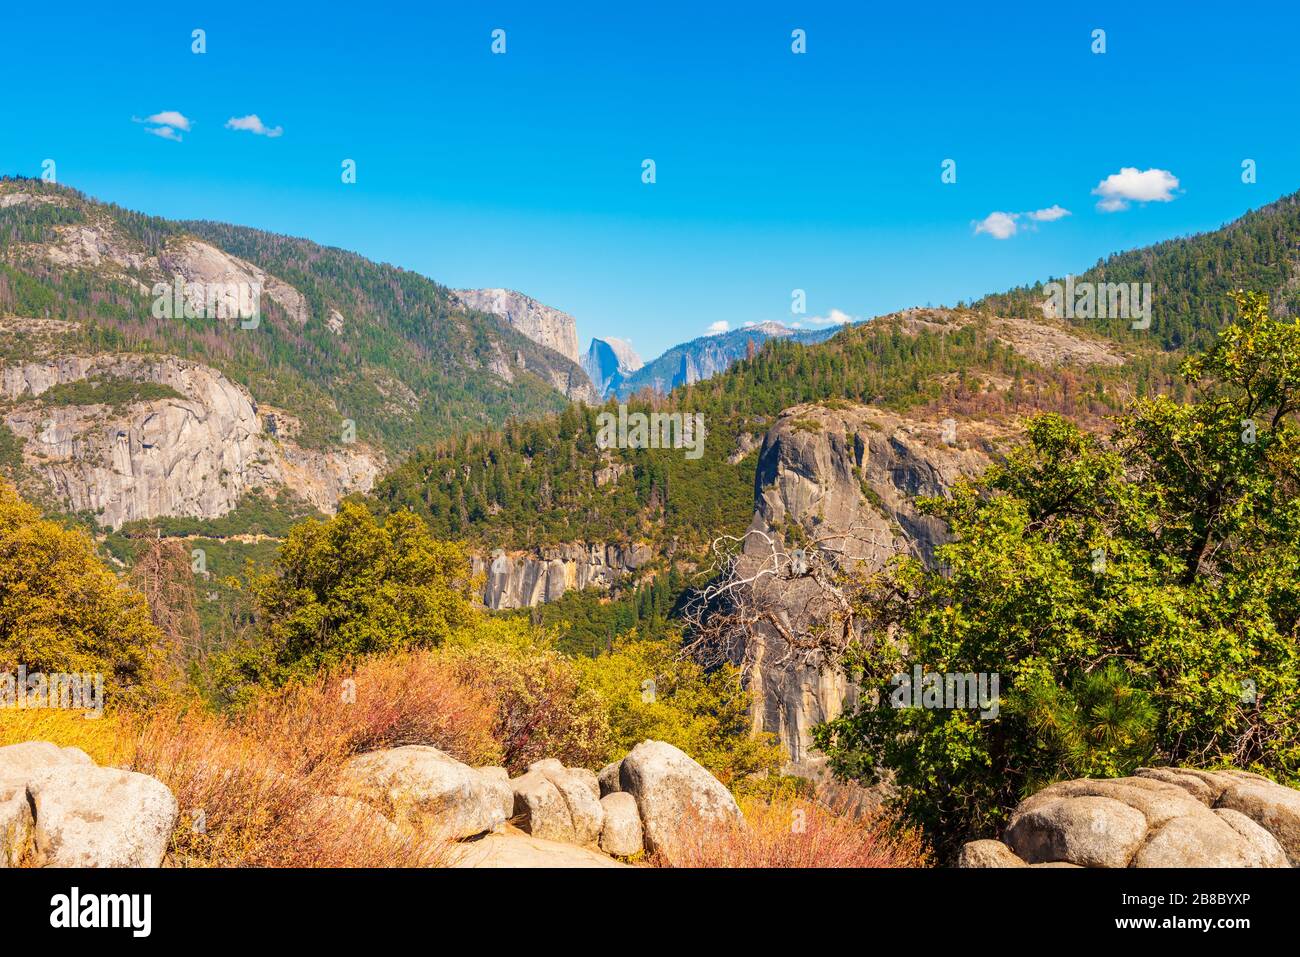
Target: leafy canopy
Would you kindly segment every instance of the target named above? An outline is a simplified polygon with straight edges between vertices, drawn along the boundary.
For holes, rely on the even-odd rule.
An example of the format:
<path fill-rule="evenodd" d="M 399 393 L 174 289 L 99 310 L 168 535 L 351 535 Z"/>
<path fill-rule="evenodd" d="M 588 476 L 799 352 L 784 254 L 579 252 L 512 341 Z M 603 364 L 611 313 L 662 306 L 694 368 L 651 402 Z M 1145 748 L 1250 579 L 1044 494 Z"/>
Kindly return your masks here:
<path fill-rule="evenodd" d="M 345 500 L 336 516 L 327 520 L 308 520 L 291 529 L 277 556 L 274 571 L 253 578 L 252 588 L 264 639 L 256 648 L 238 651 L 227 678 L 278 683 L 366 655 L 392 651 L 435 647 L 476 618 L 470 597 L 469 560 L 458 545 L 434 540 L 425 524 L 409 512 L 397 512 L 381 523 L 364 506 Z"/>
<path fill-rule="evenodd" d="M 97 557 L 88 535 L 41 518 L 39 510 L 21 499 L 12 487 L 0 480 L 0 673 L 15 673 L 21 665 L 30 673 L 103 674 L 106 698 L 119 702 L 135 700 L 147 693 L 155 677 L 153 669 L 161 635 L 151 621 L 149 608 L 143 596 L 126 586 Z"/>
<path fill-rule="evenodd" d="M 994 832 L 1020 797 L 1056 779 L 1124 775 L 1143 764 L 1248 767 L 1290 783 L 1300 778 L 1300 437 L 1292 414 L 1300 403 L 1300 324 L 1273 319 L 1265 296 L 1238 295 L 1239 318 L 1206 354 L 1186 360 L 1181 370 L 1198 394 L 1187 404 L 1162 396 L 1135 402 L 1108 439 L 1085 433 L 1055 414 L 1030 420 L 1025 444 L 979 479 L 959 485 L 949 499 L 925 501 L 924 510 L 945 520 L 954 540 L 938 550 L 938 569 L 903 559 L 860 586 L 867 633 L 849 665 L 869 689 L 866 704 L 815 731 L 838 773 L 870 780 L 892 771 L 902 805 L 944 845 Z M 928 673 L 997 673 L 1001 696 L 998 717 L 984 721 L 974 709 L 890 708 L 891 677 L 920 664 Z"/>

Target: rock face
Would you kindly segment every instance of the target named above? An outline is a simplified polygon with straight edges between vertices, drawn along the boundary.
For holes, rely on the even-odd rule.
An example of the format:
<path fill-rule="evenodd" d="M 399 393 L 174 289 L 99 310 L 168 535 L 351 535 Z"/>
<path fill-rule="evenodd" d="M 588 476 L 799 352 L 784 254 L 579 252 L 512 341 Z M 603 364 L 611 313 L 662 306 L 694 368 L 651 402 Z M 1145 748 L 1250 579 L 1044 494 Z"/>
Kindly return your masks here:
<path fill-rule="evenodd" d="M 27 742 L 0 748 L 0 866 L 111 867 L 158 867 L 162 862 L 179 812 L 175 798 L 162 783 L 147 775 L 96 766 L 83 751 L 73 748 L 62 749 L 47 742 Z"/>
<path fill-rule="evenodd" d="M 504 823 L 503 808 L 499 790 L 492 778 L 458 761 L 433 746 L 412 745 L 357 755 L 344 764 L 342 775 L 347 796 L 353 796 L 379 809 L 390 811 L 393 818 L 448 839 L 461 839 L 490 831 Z"/>
<path fill-rule="evenodd" d="M 248 392 L 212 368 L 180 358 L 131 355 L 67 356 L 0 366 L 0 397 L 15 404 L 3 414 L 3 421 L 23 442 L 24 463 L 73 511 L 91 511 L 103 525 L 116 528 L 129 521 L 164 516 L 216 518 L 232 510 L 247 492 L 286 487 L 321 511 L 332 511 L 341 497 L 355 491 L 369 491 L 384 463 L 383 455 L 359 443 L 324 452 L 306 449 L 274 435 Z M 169 387 L 181 396 L 132 402 L 122 407 L 49 404 L 39 400 L 50 388 L 86 380 L 123 380 Z"/>
<path fill-rule="evenodd" d="M 530 607 L 559 599 L 567 592 L 591 587 L 607 590 L 625 575 L 634 572 L 653 557 L 650 548 L 643 544 L 570 543 L 527 553 L 498 552 L 488 563 L 476 556 L 472 564 L 473 575 L 485 574 L 483 602 L 486 607 L 496 610 Z"/>
<path fill-rule="evenodd" d="M 576 363 L 580 360 L 575 320 L 569 315 L 513 290 L 499 289 L 455 290 L 454 294 L 466 307 L 495 315 L 532 340 L 557 352 Z"/>
<path fill-rule="evenodd" d="M 772 560 L 773 550 L 790 555 L 779 530 L 797 524 L 839 565 L 875 570 L 896 553 L 912 553 L 929 560 L 943 536 L 942 524 L 916 512 L 914 498 L 945 493 L 958 478 L 982 473 L 1009 432 L 1005 428 L 977 422 L 950 423 L 912 419 L 864 405 L 832 409 L 811 403 L 785 410 L 763 441 L 755 481 L 756 508 L 738 571 L 747 577 Z M 756 694 L 755 729 L 776 734 L 790 753 L 791 771 L 815 777 L 820 773 L 818 758 L 811 751 L 811 727 L 835 716 L 855 701 L 855 692 L 838 668 L 831 667 L 816 653 L 794 654 L 776 629 L 761 622 L 737 656 Z M 775 606 L 779 619 L 792 631 L 804 631 L 826 611 L 815 583 L 785 574 L 759 586 L 759 599 Z"/>
<path fill-rule="evenodd" d="M 1141 769 L 1132 778 L 1067 781 L 1052 785 L 1023 801 L 1011 814 L 1002 842 L 982 840 L 964 846 L 957 866 L 972 867 L 1061 864 L 1088 867 L 1295 867 L 1296 810 L 1300 805 L 1300 793 L 1253 774 L 1233 770 L 1210 772 L 1186 769 Z"/>
<path fill-rule="evenodd" d="M 601 398 L 618 390 L 627 377 L 642 367 L 644 363 L 628 341 L 615 338 L 593 338 L 581 364 Z"/>
<path fill-rule="evenodd" d="M 729 821 L 743 821 L 743 816 L 731 792 L 707 771 L 678 748 L 664 742 L 644 741 L 636 746 L 620 763 L 620 790 L 634 798 L 641 819 L 646 850 L 671 855 L 675 843 L 687 837 L 694 828 Z"/>

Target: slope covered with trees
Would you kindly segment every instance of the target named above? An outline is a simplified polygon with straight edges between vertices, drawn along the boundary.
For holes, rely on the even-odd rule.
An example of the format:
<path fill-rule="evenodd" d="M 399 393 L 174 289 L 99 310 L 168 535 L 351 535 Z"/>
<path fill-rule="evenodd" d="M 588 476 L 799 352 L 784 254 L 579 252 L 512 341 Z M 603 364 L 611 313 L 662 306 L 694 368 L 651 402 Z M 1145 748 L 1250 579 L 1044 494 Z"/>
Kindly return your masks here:
<path fill-rule="evenodd" d="M 1125 319 L 1074 319 L 1077 324 L 1091 326 L 1114 338 L 1142 341 L 1153 338 L 1166 350 L 1206 349 L 1216 334 L 1233 316 L 1231 293 L 1242 290 L 1267 294 L 1276 315 L 1294 315 L 1300 307 L 1300 288 L 1295 281 L 1300 260 L 1300 192 L 1246 214 L 1215 231 L 1170 240 L 1134 250 L 1113 254 L 1074 277 L 1079 282 L 1108 283 L 1152 283 L 1152 318 L 1150 330 L 1134 331 Z M 1049 280 L 986 297 L 973 305 L 1002 315 L 1041 316 L 1040 306 L 1046 296 L 1042 288 Z"/>
<path fill-rule="evenodd" d="M 537 415 L 563 408 L 565 400 L 555 383 L 586 380 L 576 364 L 530 340 L 491 315 L 464 310 L 446 288 L 418 274 L 304 240 L 221 223 L 172 221 L 97 202 L 71 189 L 35 180 L 0 178 L 0 197 L 24 200 L 0 206 L 0 315 L 68 320 L 76 324 L 59 338 L 59 352 L 147 352 L 180 355 L 210 365 L 247 388 L 259 402 L 287 411 L 302 421 L 298 442 L 317 449 L 338 441 L 340 420 L 355 420 L 360 438 L 397 456 L 418 445 L 471 428 L 497 426 L 510 417 Z M 264 295 L 262 320 L 254 330 L 220 318 L 157 318 L 152 314 L 154 282 L 173 278 L 156 261 L 189 239 L 201 240 L 256 266 L 302 293 L 306 310 L 305 323 Z M 32 344 L 23 336 L 5 336 L 0 359 L 19 360 L 30 357 Z M 55 261 L 50 251 L 71 242 L 76 253 Z M 98 248 L 94 257 L 76 248 L 83 241 Z M 510 381 L 493 371 L 508 367 Z"/>

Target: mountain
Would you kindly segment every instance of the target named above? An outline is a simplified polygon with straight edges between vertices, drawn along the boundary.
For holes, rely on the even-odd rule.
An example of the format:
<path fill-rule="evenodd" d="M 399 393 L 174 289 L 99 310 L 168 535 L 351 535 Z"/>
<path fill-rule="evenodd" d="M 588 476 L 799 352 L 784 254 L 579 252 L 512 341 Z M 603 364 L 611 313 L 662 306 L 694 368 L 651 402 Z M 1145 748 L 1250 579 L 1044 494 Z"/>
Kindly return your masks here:
<path fill-rule="evenodd" d="M 582 365 L 602 398 L 610 392 L 615 391 L 628 376 L 642 367 L 644 362 L 627 340 L 612 338 L 593 338 L 587 352 L 582 359 Z"/>
<path fill-rule="evenodd" d="M 412 507 L 442 536 L 467 539 L 489 581 L 483 597 L 494 608 L 539 605 L 531 613 L 564 628 L 583 621 L 597 644 L 612 639 L 617 620 L 636 622 L 636 595 L 650 583 L 677 574 L 682 587 L 703 585 L 718 572 L 710 543 L 723 536 L 747 537 L 737 567 L 740 577 L 764 567 L 764 535 L 782 552 L 813 540 L 860 535 L 870 540 L 869 568 L 902 550 L 930 557 L 944 530 L 916 513 L 914 498 L 946 492 L 957 478 L 978 472 L 1017 438 L 1025 414 L 1056 411 L 1091 429 L 1106 430 L 1115 414 L 1136 396 L 1161 393 L 1185 400 L 1191 392 L 1176 370 L 1187 349 L 1206 343 L 1231 316 L 1227 292 L 1237 288 L 1268 292 L 1281 314 L 1299 309 L 1300 200 L 1292 195 L 1212 232 L 1113 256 L 1076 276 L 1079 282 L 1151 282 L 1150 326 L 1134 329 L 1129 319 L 1048 318 L 1045 283 L 986 297 L 968 308 L 908 310 L 810 337 L 777 325 L 743 330 L 684 343 L 634 373 L 612 391 L 634 410 L 681 410 L 706 416 L 706 453 L 694 462 L 673 449 L 600 449 L 595 409 L 581 410 L 444 442 L 418 453 L 376 485 L 375 497 L 384 509 Z M 853 693 L 838 670 L 791 650 L 774 628 L 752 628 L 731 650 L 756 694 L 754 726 L 779 735 L 799 773 L 819 773 L 808 730 L 840 710 Z M 818 611 L 804 584 L 765 581 L 754 594 L 776 620 L 798 633 Z"/>
<path fill-rule="evenodd" d="M 505 320 L 509 325 L 537 343 L 558 352 L 575 363 L 580 361 L 575 320 L 571 316 L 520 293 L 505 289 L 479 289 L 475 290 L 455 290 L 454 295 L 466 308 L 486 312 Z"/>
<path fill-rule="evenodd" d="M 773 338 L 787 339 L 794 342 L 809 343 L 824 341 L 837 331 L 836 327 L 818 330 L 796 330 L 775 322 L 762 322 L 733 331 L 701 337 L 673 347 L 624 378 L 612 391 L 622 399 L 645 388 L 660 393 L 707 379 L 725 370 L 738 360 L 747 356 L 750 350 Z"/>
<path fill-rule="evenodd" d="M 1113 338 L 1152 341 L 1167 350 L 1197 350 L 1207 347 L 1232 314 L 1231 292 L 1243 289 L 1269 293 L 1274 313 L 1281 316 L 1300 314 L 1300 193 L 1291 194 L 1250 212 L 1216 230 L 1168 240 L 1134 250 L 1117 253 L 1074 275 L 1074 283 L 1151 283 L 1152 321 L 1149 329 L 1134 331 L 1125 318 L 1075 318 L 1074 325 L 1086 325 Z M 973 304 L 973 308 L 1010 316 L 1041 317 L 1046 283 L 1065 279 L 1055 276 L 1038 283 L 990 295 Z"/>
<path fill-rule="evenodd" d="M 28 179 L 0 178 L 0 448 L 31 493 L 53 506 L 92 513 L 101 524 L 114 525 L 164 515 L 216 518 L 250 491 L 290 491 L 327 510 L 342 494 L 367 490 L 380 470 L 416 447 L 469 428 L 494 428 L 511 418 L 562 410 L 568 399 L 597 400 L 571 342 L 566 355 L 539 344 L 496 316 L 468 307 L 449 290 L 423 276 L 304 240 L 222 223 L 169 221 L 104 204 L 66 187 Z"/>

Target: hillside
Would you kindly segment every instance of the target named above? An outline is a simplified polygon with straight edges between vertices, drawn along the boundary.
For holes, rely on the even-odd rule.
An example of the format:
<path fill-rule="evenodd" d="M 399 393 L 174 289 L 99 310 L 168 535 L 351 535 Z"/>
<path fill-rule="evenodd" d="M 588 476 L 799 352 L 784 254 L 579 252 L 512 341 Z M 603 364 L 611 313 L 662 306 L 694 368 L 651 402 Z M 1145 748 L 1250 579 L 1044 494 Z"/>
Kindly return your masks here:
<path fill-rule="evenodd" d="M 1206 347 L 1232 316 L 1229 294 L 1239 289 L 1269 294 L 1273 311 L 1280 316 L 1294 315 L 1300 308 L 1300 283 L 1296 283 L 1300 261 L 1300 192 L 1248 213 L 1217 230 L 1171 240 L 1112 255 L 1074 276 L 1077 282 L 1152 283 L 1152 328 L 1135 333 L 1123 319 L 1075 319 L 1075 324 L 1086 325 L 1110 337 L 1122 339 L 1152 338 L 1166 350 L 1194 350 Z M 1040 317 L 1045 283 L 1064 278 L 1054 276 L 1037 284 L 989 295 L 972 307 L 1014 317 Z"/>
<path fill-rule="evenodd" d="M 304 240 L 216 222 L 173 222 L 97 202 L 69 188 L 26 179 L 0 179 L 0 316 L 68 321 L 57 347 L 60 354 L 160 353 L 204 363 L 249 391 L 257 403 L 282 410 L 298 420 L 297 442 L 317 450 L 337 444 L 342 420 L 354 420 L 359 439 L 391 455 L 468 427 L 497 425 L 510 417 L 561 409 L 566 398 L 592 398 L 589 382 L 575 362 L 535 342 L 492 315 L 465 307 L 449 290 L 422 276 Z M 243 282 L 260 284 L 264 291 L 261 321 L 252 330 L 215 317 L 156 318 L 154 284 L 171 284 L 179 277 L 191 299 L 189 284 Z M 0 358 L 8 363 L 30 357 L 31 336 L 7 334 L 0 348 Z"/>
<path fill-rule="evenodd" d="M 1045 319 L 1043 283 L 986 298 L 968 308 L 906 311 L 837 330 L 798 333 L 772 324 L 699 339 L 677 347 L 623 379 L 617 393 L 627 397 L 657 380 L 669 384 L 677 371 L 715 353 L 730 365 L 710 377 L 678 384 L 659 407 L 705 413 L 708 452 L 695 462 L 664 450 L 600 450 L 595 447 L 595 417 L 574 412 L 515 425 L 503 433 L 468 435 L 424 449 L 381 482 L 375 494 L 385 507 L 412 506 L 429 520 L 438 534 L 464 538 L 482 549 L 527 549 L 574 541 L 649 540 L 659 553 L 670 544 L 694 553 L 715 534 L 748 524 L 754 459 L 762 436 L 782 411 L 798 404 L 849 401 L 924 417 L 1015 418 L 1035 409 L 1057 411 L 1098 428 L 1132 398 L 1160 392 L 1186 394 L 1173 369 L 1188 343 L 1206 343 L 1231 315 L 1228 292 L 1239 287 L 1272 294 L 1276 312 L 1300 307 L 1294 278 L 1300 239 L 1300 198 L 1291 195 L 1215 231 L 1120 254 L 1077 276 L 1079 281 L 1154 283 L 1151 328 L 1134 332 L 1126 319 Z"/>
<path fill-rule="evenodd" d="M 1058 409 L 1096 421 L 1119 407 L 1141 385 L 1168 383 L 1163 357 L 1140 353 L 1124 357 L 1105 343 L 1043 322 L 1027 330 L 1024 323 L 990 319 L 968 312 L 931 311 L 902 313 L 845 329 L 825 343 L 807 346 L 785 339 L 774 340 L 720 376 L 675 390 L 660 407 L 703 413 L 706 425 L 705 453 L 693 460 L 674 450 L 598 449 L 597 409 L 570 409 L 558 416 L 461 437 L 419 451 L 378 484 L 374 495 L 385 509 L 408 507 L 425 517 L 439 536 L 465 539 L 484 551 L 536 548 L 566 542 L 649 541 L 658 555 L 670 548 L 680 557 L 699 556 L 716 533 L 741 531 L 750 519 L 755 456 L 763 434 L 785 408 L 802 403 L 866 402 L 898 411 L 914 409 L 928 415 L 1017 415 L 1033 409 Z M 1044 357 L 1044 345 L 1068 364 L 1058 367 Z M 631 410 L 651 408 L 633 401 Z"/>

